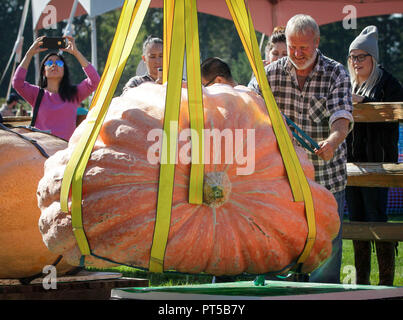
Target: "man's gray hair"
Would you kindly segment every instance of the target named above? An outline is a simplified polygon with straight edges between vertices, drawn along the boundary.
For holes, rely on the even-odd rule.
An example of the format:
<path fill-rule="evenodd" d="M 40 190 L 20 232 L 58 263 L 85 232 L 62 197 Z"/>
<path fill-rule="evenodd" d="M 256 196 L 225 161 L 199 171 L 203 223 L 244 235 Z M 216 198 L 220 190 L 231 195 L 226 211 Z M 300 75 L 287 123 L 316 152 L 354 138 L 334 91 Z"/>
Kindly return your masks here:
<path fill-rule="evenodd" d="M 143 44 L 143 45 L 142 51 L 144 56 L 145 54 L 148 46 L 154 44 L 163 44 L 163 40 L 157 37 L 151 35 L 147 37 Z"/>
<path fill-rule="evenodd" d="M 313 32 L 315 36 L 316 40 L 320 35 L 319 27 L 315 20 L 310 16 L 308 15 L 302 14 L 298 14 L 294 16 L 287 22 L 285 33 L 286 35 L 290 35 L 301 34 L 305 35 L 309 32 Z"/>

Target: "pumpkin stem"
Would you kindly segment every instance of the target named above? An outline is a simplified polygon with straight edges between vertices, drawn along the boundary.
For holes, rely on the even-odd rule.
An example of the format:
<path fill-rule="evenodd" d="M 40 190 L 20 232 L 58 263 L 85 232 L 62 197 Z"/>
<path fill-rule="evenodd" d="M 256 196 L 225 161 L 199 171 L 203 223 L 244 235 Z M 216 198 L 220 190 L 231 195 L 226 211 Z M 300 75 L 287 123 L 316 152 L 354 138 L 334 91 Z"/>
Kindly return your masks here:
<path fill-rule="evenodd" d="M 204 175 L 204 190 L 203 199 L 205 204 L 211 207 L 218 207 L 225 203 L 228 200 L 231 189 L 231 184 L 229 178 L 225 172 L 210 172 Z"/>

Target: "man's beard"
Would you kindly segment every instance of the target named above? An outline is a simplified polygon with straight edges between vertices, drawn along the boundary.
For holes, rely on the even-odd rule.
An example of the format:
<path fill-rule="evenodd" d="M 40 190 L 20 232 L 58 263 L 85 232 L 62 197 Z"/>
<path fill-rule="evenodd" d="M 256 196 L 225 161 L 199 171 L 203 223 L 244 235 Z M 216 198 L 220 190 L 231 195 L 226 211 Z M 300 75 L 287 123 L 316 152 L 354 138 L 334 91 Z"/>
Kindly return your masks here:
<path fill-rule="evenodd" d="M 315 61 L 317 56 L 317 51 L 315 51 L 314 55 L 309 59 L 301 66 L 302 65 L 297 65 L 292 59 L 289 55 L 289 59 L 294 66 L 297 70 L 304 70 L 311 66 Z"/>

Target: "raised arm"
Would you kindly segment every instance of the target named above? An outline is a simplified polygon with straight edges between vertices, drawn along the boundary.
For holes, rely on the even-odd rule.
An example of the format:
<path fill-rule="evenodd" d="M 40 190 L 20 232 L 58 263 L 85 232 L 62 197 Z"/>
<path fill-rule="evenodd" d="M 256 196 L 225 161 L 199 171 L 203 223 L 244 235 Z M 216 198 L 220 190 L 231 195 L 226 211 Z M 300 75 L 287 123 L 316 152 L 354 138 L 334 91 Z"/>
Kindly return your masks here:
<path fill-rule="evenodd" d="M 40 47 L 43 43 L 42 41 L 43 37 L 38 37 L 33 43 L 26 53 L 23 59 L 17 69 L 13 77 L 12 83 L 13 87 L 18 93 L 22 97 L 30 104 L 33 105 L 37 96 L 39 89 L 39 87 L 29 83 L 25 81 L 28 68 L 33 56 L 36 54 L 46 50 L 48 50 Z"/>
<path fill-rule="evenodd" d="M 78 61 L 83 68 L 85 68 L 87 67 L 89 63 L 87 59 L 86 59 L 78 49 L 74 38 L 70 36 L 66 36 L 67 40 L 68 38 L 68 43 L 66 48 L 65 49 L 61 49 L 62 51 L 67 52 L 73 55 Z"/>
<path fill-rule="evenodd" d="M 27 70 L 28 70 L 29 65 L 34 55 L 47 50 L 46 48 L 41 48 L 42 44 L 43 44 L 42 39 L 43 41 L 44 36 L 41 36 L 36 39 L 26 53 L 24 57 L 19 66 Z"/>

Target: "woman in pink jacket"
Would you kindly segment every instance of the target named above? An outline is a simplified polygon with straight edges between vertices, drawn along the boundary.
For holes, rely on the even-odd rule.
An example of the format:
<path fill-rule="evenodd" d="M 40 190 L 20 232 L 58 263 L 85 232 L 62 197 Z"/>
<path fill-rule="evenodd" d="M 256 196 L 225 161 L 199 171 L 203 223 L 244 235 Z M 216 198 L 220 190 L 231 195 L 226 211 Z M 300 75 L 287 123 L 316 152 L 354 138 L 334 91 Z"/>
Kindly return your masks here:
<path fill-rule="evenodd" d="M 79 51 L 72 37 L 67 36 L 67 44 L 66 48 L 60 50 L 72 54 L 79 62 L 87 76 L 87 78 L 77 85 L 71 85 L 69 78 L 69 70 L 62 55 L 55 52 L 51 52 L 45 56 L 41 64 L 40 73 L 39 86 L 33 85 L 25 81 L 28 68 L 31 60 L 34 55 L 47 50 L 46 48 L 42 48 L 44 37 L 40 37 L 32 44 L 15 73 L 13 80 L 13 87 L 26 101 L 34 107 L 40 88 L 44 88 L 44 93 L 40 105 L 35 123 L 35 127 L 41 130 L 48 131 L 62 139 L 69 140 L 76 127 L 76 117 L 77 109 L 82 101 L 88 97 L 97 87 L 100 81 L 100 77 L 95 69 Z"/>

